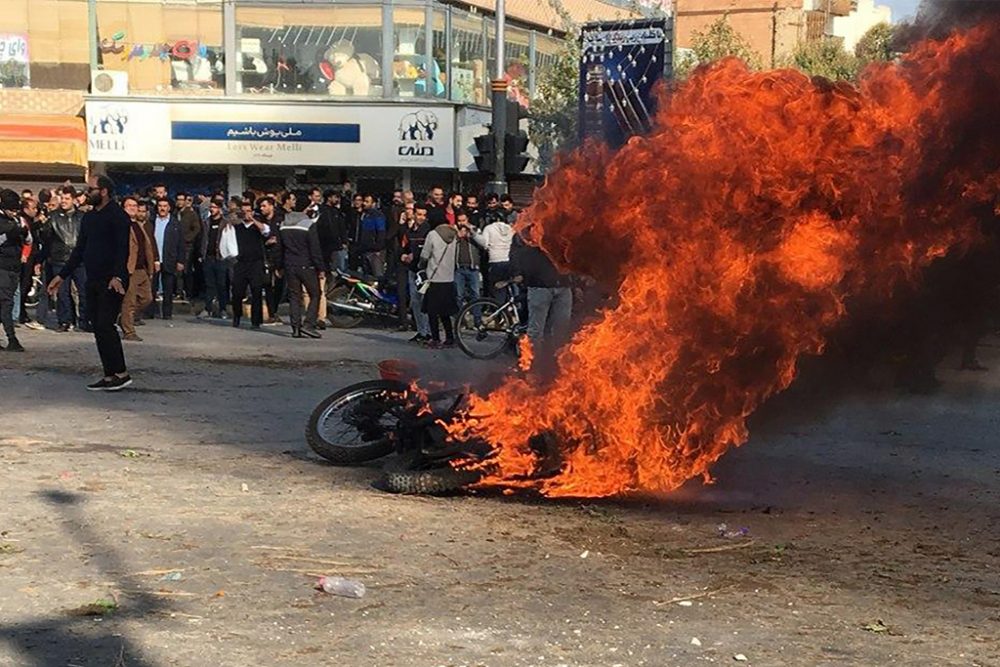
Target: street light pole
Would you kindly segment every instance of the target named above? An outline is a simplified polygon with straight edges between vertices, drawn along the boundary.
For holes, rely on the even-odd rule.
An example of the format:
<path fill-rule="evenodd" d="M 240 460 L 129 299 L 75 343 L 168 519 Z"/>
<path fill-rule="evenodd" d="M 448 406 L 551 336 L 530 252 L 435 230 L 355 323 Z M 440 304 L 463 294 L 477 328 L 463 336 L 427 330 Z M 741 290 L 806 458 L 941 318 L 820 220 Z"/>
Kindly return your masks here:
<path fill-rule="evenodd" d="M 489 184 L 489 191 L 498 194 L 507 194 L 505 161 L 505 152 L 507 81 L 505 77 L 505 51 L 504 47 L 505 25 L 505 0 L 496 0 L 496 66 L 491 87 L 492 117 L 492 132 L 494 139 L 494 146 L 496 161 L 494 179 Z"/>

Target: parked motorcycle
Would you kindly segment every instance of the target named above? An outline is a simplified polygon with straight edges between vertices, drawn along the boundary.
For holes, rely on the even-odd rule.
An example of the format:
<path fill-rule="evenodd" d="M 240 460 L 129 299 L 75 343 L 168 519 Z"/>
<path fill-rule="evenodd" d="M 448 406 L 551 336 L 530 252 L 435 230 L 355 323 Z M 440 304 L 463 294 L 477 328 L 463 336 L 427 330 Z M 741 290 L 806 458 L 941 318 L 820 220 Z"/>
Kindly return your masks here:
<path fill-rule="evenodd" d="M 395 291 L 395 285 L 388 285 L 384 279 L 379 279 L 354 272 L 337 270 L 334 280 L 328 281 L 326 294 L 328 307 L 327 316 L 333 326 L 340 328 L 352 328 L 361 324 L 366 317 L 374 317 L 392 319 L 398 318 L 399 308 L 399 299 Z"/>

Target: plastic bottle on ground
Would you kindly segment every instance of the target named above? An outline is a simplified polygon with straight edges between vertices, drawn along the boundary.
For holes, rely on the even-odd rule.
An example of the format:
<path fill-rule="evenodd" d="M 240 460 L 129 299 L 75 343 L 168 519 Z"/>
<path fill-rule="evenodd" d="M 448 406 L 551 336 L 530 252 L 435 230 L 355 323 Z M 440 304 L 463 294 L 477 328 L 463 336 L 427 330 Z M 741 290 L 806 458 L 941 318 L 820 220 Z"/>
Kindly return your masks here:
<path fill-rule="evenodd" d="M 364 584 L 358 581 L 352 580 L 337 576 L 323 576 L 318 579 L 317 587 L 327 593 L 344 597 L 355 598 L 362 598 L 366 592 L 366 588 Z"/>

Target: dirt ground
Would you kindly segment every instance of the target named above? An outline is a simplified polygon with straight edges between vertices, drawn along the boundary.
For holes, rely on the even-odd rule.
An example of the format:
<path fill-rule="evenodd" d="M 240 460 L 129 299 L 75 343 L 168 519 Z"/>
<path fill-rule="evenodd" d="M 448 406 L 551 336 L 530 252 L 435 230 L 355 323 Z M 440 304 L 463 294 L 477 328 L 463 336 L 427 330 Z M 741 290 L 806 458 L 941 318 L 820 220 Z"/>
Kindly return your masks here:
<path fill-rule="evenodd" d="M 403 335 L 375 330 L 336 332 L 317 342 L 292 340 L 279 328 L 258 333 L 187 319 L 169 327 L 157 321 L 139 330 L 147 341 L 126 347 L 137 384 L 117 395 L 87 393 L 82 386 L 94 378 L 97 355 L 89 335 L 23 332 L 26 355 L 0 354 L 0 456 L 3 508 L 0 517 L 0 665 L 117 667 L 330 665 L 389 666 L 683 666 L 710 663 L 758 665 L 1000 665 L 1000 444 L 997 439 L 1000 349 L 986 348 L 982 358 L 997 371 L 976 375 L 944 370 L 945 389 L 927 398 L 877 392 L 834 401 L 804 413 L 779 402 L 756 421 L 751 442 L 722 459 L 714 486 L 693 483 L 673 495 L 617 501 L 547 501 L 489 494 L 441 498 L 391 496 L 372 488 L 376 468 L 336 469 L 309 455 L 302 434 L 311 407 L 340 386 L 376 376 L 376 360 L 408 357 L 454 377 L 479 378 L 491 368 L 464 358 L 459 351 L 429 352 L 406 345 Z M 363 580 L 369 593 L 361 600 L 332 597 L 312 589 L 317 574 L 338 574 Z M 720 523 L 747 536 L 719 537 Z"/>

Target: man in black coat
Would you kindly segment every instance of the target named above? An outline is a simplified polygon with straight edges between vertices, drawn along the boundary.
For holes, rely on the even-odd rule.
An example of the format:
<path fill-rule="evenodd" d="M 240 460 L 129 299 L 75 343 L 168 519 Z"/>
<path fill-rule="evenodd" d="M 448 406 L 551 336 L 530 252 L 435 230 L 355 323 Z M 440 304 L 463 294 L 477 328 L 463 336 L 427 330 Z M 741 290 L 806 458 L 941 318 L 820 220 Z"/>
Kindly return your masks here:
<path fill-rule="evenodd" d="M 287 215 L 279 231 L 283 260 L 283 266 L 288 289 L 292 336 L 298 338 L 320 338 L 317 326 L 320 303 L 320 287 L 319 276 L 323 273 L 325 264 L 318 232 L 317 219 L 319 215 L 319 207 L 314 205 L 307 208 L 305 214 Z M 303 302 L 303 287 L 308 294 L 309 301 L 304 326 L 302 318 Z"/>
<path fill-rule="evenodd" d="M 99 354 L 102 361 L 104 376 L 86 388 L 93 391 L 117 391 L 130 385 L 132 381 L 128 372 L 116 324 L 129 280 L 128 267 L 131 222 L 128 216 L 112 198 L 115 186 L 113 181 L 105 176 L 96 176 L 88 192 L 87 203 L 93 208 L 83 216 L 77 245 L 65 266 L 49 285 L 49 293 L 55 293 L 64 279 L 70 276 L 81 263 L 85 266 L 87 274 L 86 292 L 91 321 Z"/>
<path fill-rule="evenodd" d="M 18 216 L 20 201 L 16 191 L 5 189 L 0 192 L 0 318 L 7 340 L 6 351 L 24 351 L 15 334 L 14 319 L 14 296 L 20 281 L 21 257 L 24 231 Z"/>
<path fill-rule="evenodd" d="M 147 234 L 153 242 L 156 259 L 152 284 L 154 301 L 146 311 L 148 317 L 153 317 L 155 313 L 157 292 L 162 295 L 161 313 L 164 320 L 172 319 L 173 300 L 177 290 L 179 278 L 183 276 L 186 247 L 183 232 L 178 217 L 171 213 L 171 202 L 165 197 L 157 200 L 155 215 L 146 224 Z"/>

